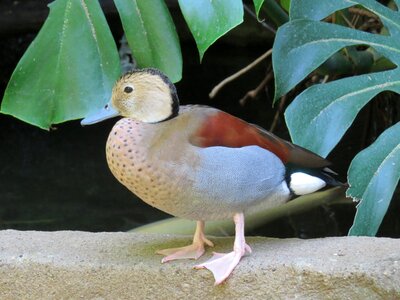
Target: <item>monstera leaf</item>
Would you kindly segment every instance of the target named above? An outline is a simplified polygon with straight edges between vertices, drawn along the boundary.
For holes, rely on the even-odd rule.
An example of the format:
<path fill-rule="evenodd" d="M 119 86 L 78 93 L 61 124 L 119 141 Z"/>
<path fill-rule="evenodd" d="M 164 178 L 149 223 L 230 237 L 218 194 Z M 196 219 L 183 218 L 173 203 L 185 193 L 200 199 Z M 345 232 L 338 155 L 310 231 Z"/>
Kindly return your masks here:
<path fill-rule="evenodd" d="M 352 162 L 349 171 L 349 179 L 350 187 L 347 192 L 348 195 L 357 199 L 361 199 L 358 208 L 354 224 L 350 230 L 350 235 L 375 235 L 389 204 L 388 200 L 393 196 L 394 190 L 400 178 L 400 122 L 385 131 L 372 145 L 357 155 Z"/>
<path fill-rule="evenodd" d="M 60 0 L 50 3 L 50 13 L 45 23 L 37 36 L 24 55 L 13 73 L 5 92 L 1 107 L 1 113 L 9 114 L 47 130 L 51 125 L 74 119 L 81 118 L 100 108 L 109 99 L 113 83 L 120 74 L 119 58 L 116 46 L 98 1 Z"/>
<path fill-rule="evenodd" d="M 344 47 L 359 45 L 369 46 L 396 65 L 395 69 L 349 77 L 324 84 L 314 85 L 297 96 L 285 112 L 286 121 L 293 141 L 325 157 L 336 145 L 350 126 L 361 109 L 377 94 L 384 91 L 400 92 L 400 13 L 389 8 L 374 0 L 323 0 L 319 1 L 309 0 L 292 0 L 290 8 L 290 22 L 279 28 L 273 50 L 273 63 L 275 74 L 275 101 L 290 90 L 330 57 Z M 398 174 L 387 171 L 387 162 L 399 162 L 398 139 L 389 145 L 384 142 L 399 131 L 397 124 L 377 140 L 376 145 L 384 145 L 388 147 L 371 146 L 354 159 L 348 175 L 350 188 L 347 194 L 361 201 L 351 234 L 375 234 L 384 215 L 398 181 Z M 379 16 L 390 35 L 374 34 L 320 21 L 331 13 L 355 5 L 360 5 Z M 369 176 L 363 176 L 367 164 L 371 166 Z M 367 223 L 364 216 L 370 216 Z M 386 191 L 379 194 L 376 191 Z"/>

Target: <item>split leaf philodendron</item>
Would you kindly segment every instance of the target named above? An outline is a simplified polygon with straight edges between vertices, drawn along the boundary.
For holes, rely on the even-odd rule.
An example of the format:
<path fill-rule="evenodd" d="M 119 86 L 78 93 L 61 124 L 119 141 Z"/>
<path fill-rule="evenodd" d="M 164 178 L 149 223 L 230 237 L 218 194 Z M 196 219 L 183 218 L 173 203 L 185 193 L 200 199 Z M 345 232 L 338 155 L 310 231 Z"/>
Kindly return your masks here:
<path fill-rule="evenodd" d="M 349 171 L 349 181 L 350 187 L 347 192 L 348 195 L 360 200 L 354 224 L 350 230 L 350 235 L 366 235 L 375 236 L 389 205 L 389 201 L 392 197 L 396 186 L 400 178 L 400 121 L 396 124 L 388 129 L 369 147 L 358 154 L 352 162 Z"/>
<path fill-rule="evenodd" d="M 349 77 L 326 83 L 313 85 L 297 96 L 285 112 L 285 117 L 293 142 L 326 157 L 337 144 L 351 125 L 359 112 L 374 96 L 383 91 L 390 91 L 400 94 L 400 12 L 391 9 L 374 0 L 342 0 L 334 1 L 292 0 L 290 10 L 290 22 L 280 27 L 274 44 L 273 61 L 275 76 L 275 101 L 290 90 L 330 57 L 344 47 L 359 45 L 369 46 L 371 51 L 376 51 L 396 65 L 395 69 Z M 400 140 L 391 140 L 389 148 L 372 146 L 359 154 L 354 160 L 349 170 L 348 176 L 349 186 L 348 195 L 361 201 L 358 207 L 357 216 L 350 235 L 374 235 L 377 231 L 392 197 L 399 178 L 395 171 L 400 160 L 400 154 L 397 150 Z M 319 21 L 334 12 L 355 5 L 360 5 L 379 17 L 390 35 L 374 34 L 330 23 Z M 390 137 L 394 137 L 398 129 L 396 125 L 386 130 L 377 141 L 377 145 L 388 145 L 385 141 Z M 362 176 L 367 165 L 370 166 L 369 176 Z M 393 169 L 385 162 L 394 162 Z"/>

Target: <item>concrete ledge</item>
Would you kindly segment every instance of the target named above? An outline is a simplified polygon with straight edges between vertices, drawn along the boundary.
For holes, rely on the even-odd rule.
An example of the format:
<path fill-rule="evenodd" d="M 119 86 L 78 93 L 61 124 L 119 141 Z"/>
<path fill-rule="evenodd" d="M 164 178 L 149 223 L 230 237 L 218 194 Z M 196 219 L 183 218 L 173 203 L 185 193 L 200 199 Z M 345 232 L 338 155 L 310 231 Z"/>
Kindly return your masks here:
<path fill-rule="evenodd" d="M 155 249 L 184 245 L 190 242 L 190 237 L 149 234 L 115 233 L 59 232 L 24 232 L 8 230 L 0 232 L 0 299 L 79 299 L 189 299 L 223 299 L 282 299 L 295 298 L 322 299 L 400 299 L 400 240 L 383 238 L 345 237 L 307 240 L 287 239 L 248 238 L 248 243 L 253 247 L 253 254 L 244 258 L 226 284 L 214 288 L 212 274 L 206 270 L 192 270 L 194 262 L 190 260 L 160 264 L 160 256 L 154 255 Z M 233 240 L 229 238 L 213 238 L 216 244 L 215 251 L 230 251 Z M 208 259 L 212 253 L 209 249 L 201 260 Z"/>

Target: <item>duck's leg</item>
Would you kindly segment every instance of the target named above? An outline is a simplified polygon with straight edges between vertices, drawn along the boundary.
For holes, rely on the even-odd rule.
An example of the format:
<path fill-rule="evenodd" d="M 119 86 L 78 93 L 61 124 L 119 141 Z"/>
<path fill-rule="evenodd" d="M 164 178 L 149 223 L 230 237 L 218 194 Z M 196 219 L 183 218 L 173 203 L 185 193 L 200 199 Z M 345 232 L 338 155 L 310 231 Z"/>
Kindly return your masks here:
<path fill-rule="evenodd" d="M 246 244 L 244 234 L 244 217 L 243 213 L 238 213 L 234 215 L 235 229 L 235 238 L 233 251 L 229 253 L 215 253 L 211 259 L 204 263 L 195 266 L 196 269 L 206 268 L 210 270 L 213 274 L 215 279 L 215 286 L 221 283 L 228 277 L 239 262 L 242 256 L 247 252 L 251 253 L 251 248 Z"/>
<path fill-rule="evenodd" d="M 184 247 L 159 250 L 155 253 L 165 255 L 161 262 L 164 263 L 172 260 L 183 259 L 197 259 L 202 256 L 205 250 L 204 244 L 213 247 L 213 243 L 205 237 L 204 231 L 205 223 L 204 221 L 197 221 L 196 231 L 194 235 L 192 244 Z"/>

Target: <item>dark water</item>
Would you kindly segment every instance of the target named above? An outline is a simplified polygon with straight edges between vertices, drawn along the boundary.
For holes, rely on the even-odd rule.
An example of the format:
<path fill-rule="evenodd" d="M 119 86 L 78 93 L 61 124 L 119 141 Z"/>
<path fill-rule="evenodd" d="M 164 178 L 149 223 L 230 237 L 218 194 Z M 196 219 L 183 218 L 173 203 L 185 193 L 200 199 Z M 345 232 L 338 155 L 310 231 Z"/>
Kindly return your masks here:
<path fill-rule="evenodd" d="M 47 230 L 123 231 L 167 217 L 167 215 L 143 203 L 116 181 L 108 169 L 105 159 L 105 142 L 108 134 L 116 120 L 110 120 L 94 126 L 81 127 L 78 121 L 68 122 L 49 132 L 31 126 L 9 116 L 0 115 L 0 229 Z M 250 101 L 243 107 L 237 102 L 250 89 L 255 88 L 265 75 L 266 63 L 260 65 L 252 72 L 227 86 L 215 100 L 209 100 L 207 96 L 212 87 L 224 78 L 247 64 L 266 50 L 269 46 L 255 47 L 241 47 L 226 43 L 220 43 L 212 47 L 200 65 L 198 61 L 198 55 L 192 43 L 184 43 L 182 47 L 184 52 L 184 78 L 177 86 L 182 104 L 201 103 L 220 108 L 253 123 L 269 128 L 276 110 L 271 108 L 272 83 L 260 97 Z M 305 238 L 322 236 L 345 235 L 351 225 L 355 210 L 353 205 L 337 205 L 329 207 L 318 207 L 306 213 L 279 220 L 251 232 L 253 234 L 283 237 L 296 236 Z M 0 90 L 3 91 L 15 65 L 34 35 L 24 35 L 20 37 L 7 37 L 0 40 Z M 361 113 L 353 129 L 347 134 L 345 139 L 329 158 L 335 165 L 334 169 L 345 176 L 347 168 L 353 156 L 360 148 L 360 132 L 363 127 L 363 120 L 365 113 Z M 398 193 L 381 228 L 380 235 L 400 237 L 399 204 Z M 276 134 L 288 139 L 288 134 L 281 115 Z"/>

